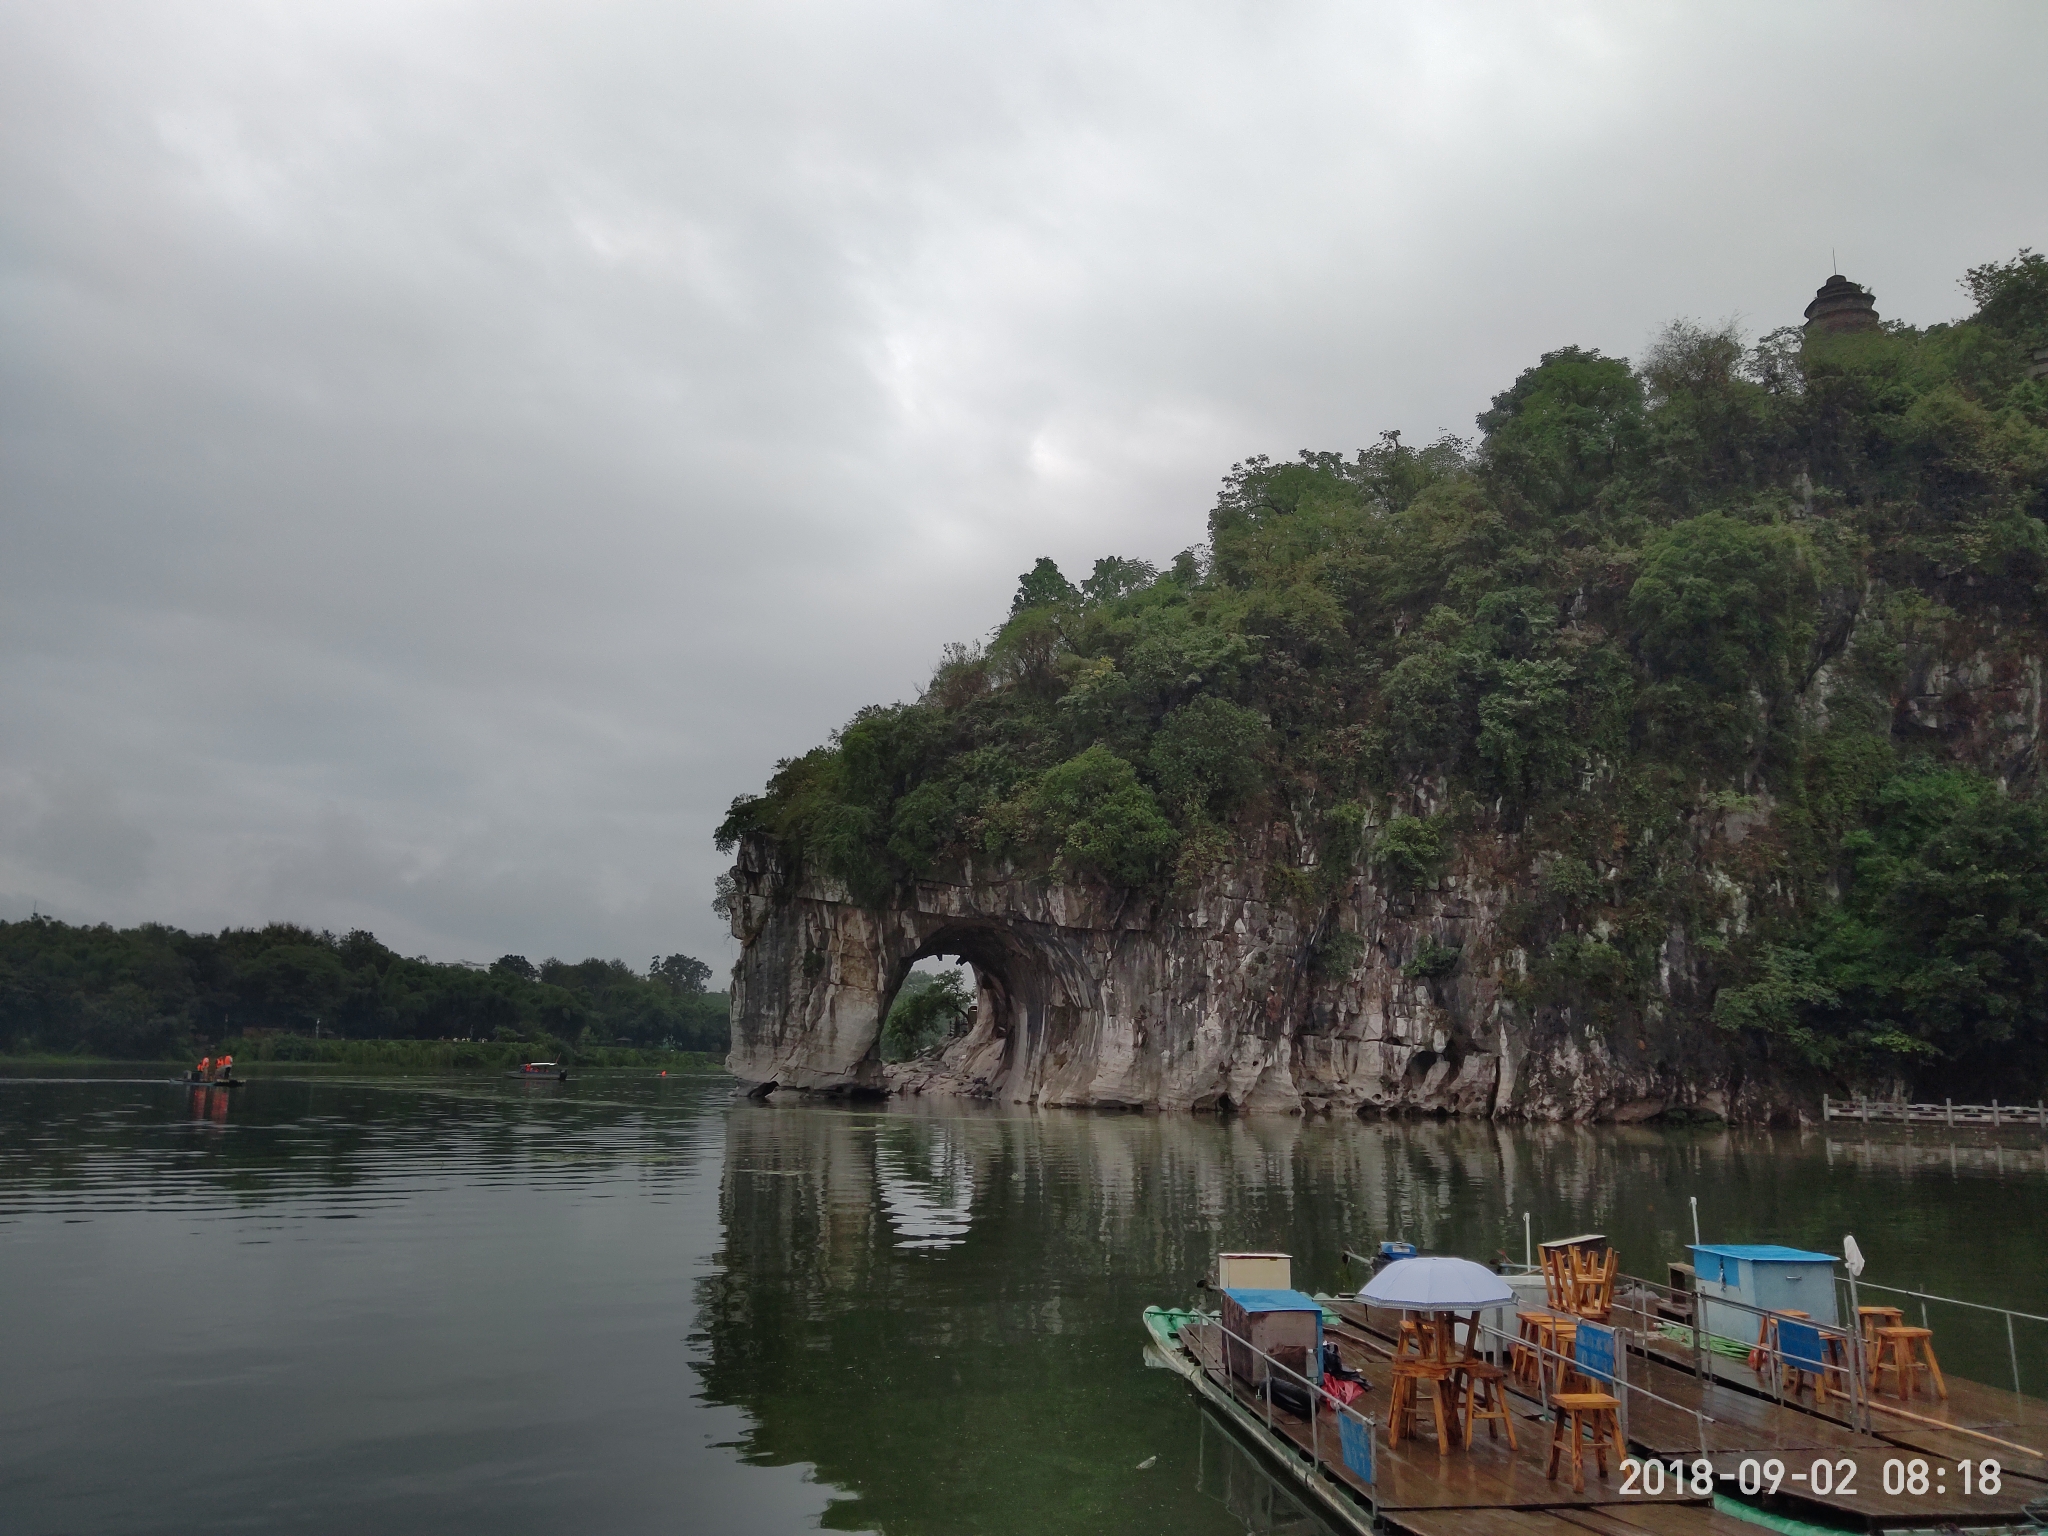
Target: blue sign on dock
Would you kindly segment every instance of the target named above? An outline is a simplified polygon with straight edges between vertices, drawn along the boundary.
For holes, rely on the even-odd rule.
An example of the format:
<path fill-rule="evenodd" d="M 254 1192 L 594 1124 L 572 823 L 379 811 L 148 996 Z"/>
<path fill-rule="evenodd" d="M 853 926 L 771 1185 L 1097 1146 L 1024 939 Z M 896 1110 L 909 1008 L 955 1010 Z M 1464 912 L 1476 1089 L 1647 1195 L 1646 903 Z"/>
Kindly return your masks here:
<path fill-rule="evenodd" d="M 1368 1423 L 1350 1413 L 1339 1413 L 1338 1418 L 1343 1464 L 1364 1482 L 1370 1484 L 1374 1482 L 1372 1429 Z"/>
<path fill-rule="evenodd" d="M 1615 1366 L 1616 1334 L 1612 1328 L 1582 1321 L 1577 1326 L 1574 1360 L 1577 1373 L 1610 1385 L 1614 1382 Z"/>

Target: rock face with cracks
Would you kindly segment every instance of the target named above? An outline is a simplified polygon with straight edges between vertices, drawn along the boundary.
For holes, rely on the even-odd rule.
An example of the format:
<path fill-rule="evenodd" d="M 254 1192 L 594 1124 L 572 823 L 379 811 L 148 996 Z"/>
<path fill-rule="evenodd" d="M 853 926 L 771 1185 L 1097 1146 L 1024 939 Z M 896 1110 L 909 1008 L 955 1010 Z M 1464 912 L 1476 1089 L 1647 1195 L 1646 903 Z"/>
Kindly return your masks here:
<path fill-rule="evenodd" d="M 1697 1032 L 1651 1031 L 1623 1042 L 1555 1013 L 1526 1014 L 1503 999 L 1501 981 L 1520 961 L 1509 950 L 1486 973 L 1434 980 L 1409 977 L 1402 968 L 1426 939 L 1486 955 L 1507 891 L 1468 868 L 1454 868 L 1431 889 L 1392 899 L 1360 874 L 1341 919 L 1363 939 L 1365 959 L 1341 979 L 1316 974 L 1311 937 L 1290 908 L 1263 889 L 1257 862 L 1232 865 L 1177 907 L 1111 889 L 960 868 L 952 879 L 921 881 L 886 910 L 864 909 L 829 881 L 783 869 L 771 844 L 744 842 L 735 872 L 734 930 L 745 946 L 734 975 L 732 1070 L 751 1086 L 829 1093 L 947 1093 L 1032 1105 L 1303 1112 L 1411 1110 L 1556 1119 L 1642 1119 L 1674 1107 L 1768 1116 L 1784 1107 L 1743 1088 L 1739 1063 Z M 915 961 L 930 956 L 957 956 L 973 964 L 978 990 L 967 1028 L 933 1057 L 885 1066 L 878 1052 L 881 1023 Z"/>

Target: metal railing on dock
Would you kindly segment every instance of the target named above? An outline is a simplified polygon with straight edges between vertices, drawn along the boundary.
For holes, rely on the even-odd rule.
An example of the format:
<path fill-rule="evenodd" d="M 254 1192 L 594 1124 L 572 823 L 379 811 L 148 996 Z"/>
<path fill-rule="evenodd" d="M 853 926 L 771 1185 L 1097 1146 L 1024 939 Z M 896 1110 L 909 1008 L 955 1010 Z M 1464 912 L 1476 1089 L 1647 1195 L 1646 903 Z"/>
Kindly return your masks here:
<path fill-rule="evenodd" d="M 1677 1402 L 1627 1380 L 1627 1349 L 1619 1328 L 1595 1323 L 1595 1327 L 1607 1327 L 1616 1335 L 1612 1375 L 1601 1375 L 1575 1353 L 1568 1355 L 1537 1341 L 1508 1335 L 1504 1330 L 1481 1324 L 1480 1331 L 1499 1340 L 1510 1361 L 1516 1349 L 1528 1349 L 1542 1360 L 1540 1393 L 1546 1410 L 1556 1412 L 1549 1401 L 1554 1394 L 1552 1383 L 1576 1374 L 1612 1387 L 1620 1403 L 1619 1411 L 1624 1441 L 1628 1438 L 1629 1403 L 1636 1396 L 1695 1419 L 1702 1456 L 1710 1454 L 1707 1426 L 1717 1422 L 1701 1410 Z"/>
<path fill-rule="evenodd" d="M 1876 1291 L 1920 1301 L 1921 1326 L 1931 1327 L 1928 1309 L 1930 1304 L 1958 1307 L 1974 1312 L 2000 1316 L 2003 1320 L 2015 1394 L 2023 1392 L 2020 1360 L 2015 1325 L 2016 1321 L 2048 1325 L 2048 1316 L 1885 1285 L 1858 1278 L 1855 1289 L 1859 1291 Z M 1838 1285 L 1846 1286 L 1847 1282 L 1838 1278 Z"/>
<path fill-rule="evenodd" d="M 1477 1325 L 1480 1334 L 1496 1341 L 1501 1359 L 1512 1364 L 1516 1350 L 1526 1350 L 1538 1357 L 1540 1364 L 1539 1396 L 1546 1411 L 1552 1411 L 1553 1383 L 1575 1374 L 1606 1383 L 1617 1395 L 1623 1432 L 1626 1439 L 1629 1402 L 1638 1397 L 1694 1419 L 1703 1456 L 1709 1452 L 1707 1426 L 1717 1421 L 1701 1410 L 1673 1400 L 1628 1380 L 1627 1348 L 1620 1329 L 1605 1325 L 1616 1335 L 1612 1375 L 1601 1374 L 1586 1361 L 1535 1340 L 1512 1335 L 1502 1328 L 1481 1322 Z M 1480 1313 L 1502 1309 L 1481 1307 Z M 1384 1311 L 1412 1310 L 1382 1307 Z M 1468 1347 L 1477 1348 L 1477 1340 L 1471 1340 Z M 1367 1307 L 1381 1305 L 1366 1300 Z"/>
<path fill-rule="evenodd" d="M 1713 1377 L 1705 1359 L 1713 1350 L 1700 1303 L 1710 1298 L 1716 1308 L 1756 1318 L 1758 1337 L 1754 1343 L 1737 1339 L 1725 1341 L 1741 1349 L 1774 1400 L 1784 1405 L 1786 1382 L 1809 1374 L 1824 1384 L 1830 1374 L 1840 1374 L 1841 1386 L 1824 1388 L 1848 1403 L 1849 1422 L 1868 1431 L 1870 1420 L 1863 1341 L 1859 1328 L 1788 1317 L 1785 1313 L 1729 1297 L 1702 1298 L 1697 1291 L 1677 1288 L 1641 1277 L 1618 1274 L 1612 1314 L 1632 1316 L 1647 1351 L 1650 1335 L 1682 1334 L 1691 1351 L 1695 1378 L 1705 1381 Z M 1795 1325 L 1812 1330 L 1820 1344 L 1819 1358 L 1788 1354 L 1779 1342 L 1778 1324 Z M 1682 1299 L 1691 1321 L 1678 1323 L 1655 1306 L 1659 1295 L 1669 1301 Z"/>
<path fill-rule="evenodd" d="M 2034 1105 L 2002 1104 L 1994 1098 L 1989 1104 L 1956 1104 L 1951 1098 L 1937 1104 L 1858 1097 L 1844 1100 L 1823 1095 L 1823 1122 L 1841 1120 L 1876 1123 L 1942 1124 L 1948 1126 L 2038 1126 L 2048 1132 L 2048 1104 L 2038 1100 Z"/>
<path fill-rule="evenodd" d="M 1231 1331 L 1219 1316 L 1201 1319 L 1214 1322 L 1223 1338 L 1268 1364 L 1267 1381 L 1276 1370 L 1300 1384 L 1310 1403 L 1310 1451 L 1312 1464 L 1318 1474 L 1325 1472 L 1320 1450 L 1320 1419 L 1326 1410 L 1337 1418 L 1338 1462 L 1367 1486 L 1375 1482 L 1373 1437 L 1378 1420 L 1338 1401 L 1322 1387 L 1320 1373 L 1315 1381 L 1258 1348 L 1248 1339 Z M 1347 1416 L 1363 1431 L 1366 1461 L 1364 1469 L 1355 1466 L 1344 1445 L 1343 1420 Z M 1267 1432 L 1278 1434 L 1273 1421 L 1274 1402 L 1271 1387 L 1250 1383 L 1264 1403 Z M 1230 1375 L 1229 1354 L 1227 1348 L 1220 1363 L 1225 1377 Z"/>
<path fill-rule="evenodd" d="M 1695 1375 L 1707 1376 L 1705 1358 L 1712 1348 L 1700 1313 L 1698 1292 L 1677 1289 L 1636 1276 L 1618 1275 L 1614 1312 L 1638 1318 L 1638 1331 L 1646 1337 L 1662 1325 L 1687 1336 L 1693 1354 Z M 1797 1319 L 1842 1353 L 1842 1364 L 1827 1363 L 1828 1371 L 1842 1371 L 1845 1390 L 1829 1387 L 1830 1392 L 1847 1400 L 1849 1423 L 1871 1433 L 1874 1412 L 1897 1414 L 1902 1410 L 1876 1402 L 1868 1377 L 1869 1365 L 1862 1328 L 1854 1324 L 1827 1325 Z M 2048 1324 L 2047 1316 L 1838 1276 L 1838 1310 L 1858 1319 L 1861 1293 L 1870 1290 L 1920 1301 L 1922 1326 L 1931 1326 L 1928 1305 L 1947 1305 L 2002 1319 L 2016 1394 L 2023 1390 L 2015 1323 Z M 1752 1364 L 1768 1363 L 1769 1371 L 1757 1370 L 1758 1379 L 1781 1404 L 1785 1399 L 1784 1383 L 1791 1373 L 1814 1375 L 1813 1366 L 1802 1356 L 1788 1356 L 1772 1342 L 1776 1324 L 1785 1314 L 1731 1298 L 1709 1298 L 1717 1309 L 1745 1313 L 1758 1320 L 1759 1341 L 1728 1340 L 1744 1350 Z M 1670 1298 L 1684 1298 L 1694 1308 L 1690 1325 L 1651 1315 L 1657 1294 Z"/>

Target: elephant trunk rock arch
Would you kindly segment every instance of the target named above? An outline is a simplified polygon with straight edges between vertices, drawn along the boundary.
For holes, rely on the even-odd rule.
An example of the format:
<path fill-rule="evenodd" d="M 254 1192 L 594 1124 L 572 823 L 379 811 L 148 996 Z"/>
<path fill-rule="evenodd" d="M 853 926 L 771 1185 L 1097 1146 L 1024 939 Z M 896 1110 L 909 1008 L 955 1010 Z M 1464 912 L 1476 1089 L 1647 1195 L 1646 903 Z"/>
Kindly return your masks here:
<path fill-rule="evenodd" d="M 1258 860 L 1225 867 L 1188 900 L 1171 906 L 1133 893 L 964 867 L 908 887 L 882 908 L 861 907 L 833 880 L 787 865 L 771 841 L 743 840 L 733 875 L 732 926 L 743 947 L 733 975 L 731 1070 L 757 1094 L 778 1088 L 830 1094 L 950 1093 L 1032 1105 L 1305 1112 L 1399 1109 L 1553 1119 L 1644 1118 L 1674 1104 L 1730 1114 L 1729 1063 L 1687 1058 L 1667 1032 L 1653 1054 L 1622 1056 L 1607 1032 L 1517 1010 L 1502 993 L 1518 962 L 1512 950 L 1459 968 L 1469 974 L 1434 980 L 1408 977 L 1399 962 L 1425 940 L 1456 940 L 1469 960 L 1494 956 L 1495 925 L 1508 892 L 1453 873 L 1431 891 L 1392 900 L 1361 870 L 1326 921 L 1358 934 L 1365 959 L 1348 977 L 1318 977 L 1311 963 L 1313 935 L 1287 902 L 1267 897 Z M 933 1056 L 885 1067 L 879 1052 L 880 1025 L 913 963 L 930 955 L 955 955 L 972 962 L 980 984 L 972 1027 Z"/>

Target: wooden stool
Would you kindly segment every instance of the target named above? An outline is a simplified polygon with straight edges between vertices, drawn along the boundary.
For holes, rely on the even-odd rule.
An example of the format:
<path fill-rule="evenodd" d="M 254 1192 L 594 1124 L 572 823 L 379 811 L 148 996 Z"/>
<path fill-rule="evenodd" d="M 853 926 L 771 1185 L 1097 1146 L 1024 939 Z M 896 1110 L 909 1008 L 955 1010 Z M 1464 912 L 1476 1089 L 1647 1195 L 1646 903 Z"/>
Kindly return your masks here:
<path fill-rule="evenodd" d="M 1822 1348 L 1822 1369 L 1818 1374 L 1800 1368 L 1795 1371 L 1795 1393 L 1801 1378 L 1812 1376 L 1815 1406 L 1824 1407 L 1830 1395 L 1837 1396 L 1846 1401 L 1854 1400 L 1850 1388 L 1850 1370 L 1846 1348 L 1847 1336 L 1822 1330 L 1821 1334 Z M 1828 1380 L 1831 1376 L 1839 1379 L 1840 1385 L 1831 1387 Z"/>
<path fill-rule="evenodd" d="M 1875 1381 L 1875 1360 L 1878 1346 L 1876 1332 L 1879 1327 L 1902 1325 L 1904 1314 L 1901 1308 L 1882 1306 L 1859 1306 L 1858 1310 L 1858 1324 L 1861 1337 L 1866 1393 Z"/>
<path fill-rule="evenodd" d="M 1392 1387 L 1388 1409 L 1388 1445 L 1397 1447 L 1405 1436 L 1416 1436 L 1418 1429 L 1418 1384 L 1426 1381 L 1432 1385 L 1432 1404 L 1438 1451 L 1441 1456 L 1449 1454 L 1455 1442 L 1458 1415 L 1455 1397 L 1454 1366 L 1439 1361 L 1399 1358 L 1394 1361 Z"/>
<path fill-rule="evenodd" d="M 1902 1325 L 1904 1313 L 1900 1308 L 1880 1306 L 1861 1306 L 1857 1309 L 1859 1327 L 1863 1338 L 1867 1360 L 1876 1347 L 1876 1330 L 1880 1327 Z"/>
<path fill-rule="evenodd" d="M 1590 1432 L 1599 1478 L 1607 1478 L 1607 1451 L 1611 1444 L 1618 1465 L 1627 1455 L 1618 1420 L 1619 1399 L 1602 1391 L 1581 1393 L 1558 1393 L 1552 1399 L 1553 1421 L 1547 1477 L 1554 1482 L 1557 1478 L 1561 1459 L 1569 1447 L 1574 1492 L 1584 1492 L 1583 1461 L 1583 1436 Z"/>
<path fill-rule="evenodd" d="M 1921 1370 L 1928 1373 L 1940 1398 L 1946 1401 L 1948 1394 L 1932 1346 L 1932 1330 L 1924 1327 L 1895 1326 L 1877 1328 L 1877 1350 L 1872 1363 L 1872 1390 L 1882 1387 L 1882 1374 L 1888 1369 L 1894 1372 L 1899 1398 L 1906 1399 L 1913 1395 Z"/>
<path fill-rule="evenodd" d="M 1559 1363 L 1542 1353 L 1548 1349 L 1553 1355 L 1566 1353 L 1576 1334 L 1576 1321 L 1553 1312 L 1517 1312 L 1519 1336 L 1511 1357 L 1511 1367 L 1515 1379 L 1539 1394 L 1551 1368 Z"/>
<path fill-rule="evenodd" d="M 1576 1374 L 1572 1362 L 1575 1352 L 1577 1320 L 1560 1317 L 1554 1319 L 1550 1332 L 1552 1350 L 1563 1359 L 1548 1358 L 1544 1360 L 1551 1393 L 1570 1390 Z"/>
<path fill-rule="evenodd" d="M 1498 1439 L 1497 1423 L 1505 1428 L 1510 1450 L 1518 1450 L 1512 1418 L 1507 1405 L 1505 1390 L 1506 1371 L 1500 1366 L 1467 1358 L 1456 1368 L 1465 1379 L 1464 1406 L 1464 1443 L 1468 1451 L 1472 1446 L 1478 1421 L 1488 1421 L 1489 1439 Z"/>
<path fill-rule="evenodd" d="M 1539 1341 L 1538 1326 L 1555 1322 L 1552 1314 L 1545 1312 L 1523 1311 L 1517 1313 L 1518 1337 L 1511 1354 L 1511 1371 L 1516 1380 L 1533 1389 L 1539 1386 L 1541 1378 L 1540 1357 L 1536 1347 Z"/>

